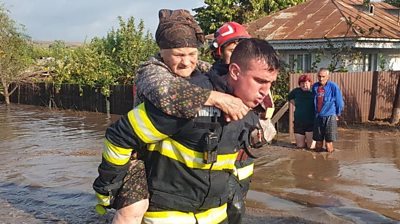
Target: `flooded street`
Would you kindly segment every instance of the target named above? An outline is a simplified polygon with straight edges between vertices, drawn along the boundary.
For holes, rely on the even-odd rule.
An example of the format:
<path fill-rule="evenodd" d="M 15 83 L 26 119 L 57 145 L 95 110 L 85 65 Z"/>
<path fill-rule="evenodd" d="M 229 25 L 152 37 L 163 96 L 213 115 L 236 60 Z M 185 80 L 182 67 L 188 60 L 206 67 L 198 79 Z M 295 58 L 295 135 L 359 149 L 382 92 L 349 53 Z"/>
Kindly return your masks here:
<path fill-rule="evenodd" d="M 250 215 L 244 223 L 300 223 L 331 223 L 400 223 L 400 130 L 349 128 L 339 130 L 339 141 L 333 145 L 338 149 L 332 154 L 295 150 L 285 134 L 280 134 L 276 145 L 267 147 L 267 156 L 257 160 L 255 173 L 247 203 Z M 108 119 L 105 114 L 85 112 L 59 111 L 40 107 L 24 105 L 12 105 L 8 108 L 0 104 L 0 155 L 3 160 L 0 164 L 0 213 L 2 217 L 0 223 L 108 223 L 112 214 L 100 217 L 96 215 L 93 208 L 96 202 L 91 184 L 97 175 L 97 167 L 101 159 L 102 142 L 105 130 L 112 121 L 116 120 L 118 116 Z"/>
<path fill-rule="evenodd" d="M 93 206 L 96 202 L 91 185 L 97 174 L 97 167 L 101 159 L 102 140 L 104 132 L 110 121 L 105 114 L 95 113 L 50 110 L 46 108 L 26 105 L 12 105 L 8 110 L 4 105 L 0 105 L 0 154 L 3 161 L 0 166 L 0 205 L 2 217 L 9 217 L 9 220 L 0 220 L 1 223 L 105 223 L 105 217 L 99 219 L 93 210 Z"/>

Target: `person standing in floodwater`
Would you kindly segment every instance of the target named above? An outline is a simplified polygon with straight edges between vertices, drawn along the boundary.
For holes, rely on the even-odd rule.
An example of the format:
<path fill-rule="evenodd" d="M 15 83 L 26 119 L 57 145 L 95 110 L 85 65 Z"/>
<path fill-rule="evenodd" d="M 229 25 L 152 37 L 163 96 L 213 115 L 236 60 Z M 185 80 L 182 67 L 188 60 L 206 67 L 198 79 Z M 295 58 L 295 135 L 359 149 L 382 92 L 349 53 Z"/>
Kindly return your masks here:
<path fill-rule="evenodd" d="M 341 91 L 337 84 L 329 80 L 330 76 L 329 70 L 325 68 L 321 68 L 318 73 L 318 82 L 314 83 L 312 87 L 312 91 L 314 95 L 314 100 L 316 116 L 314 122 L 313 138 L 316 142 L 316 151 L 322 151 L 323 143 L 325 139 L 326 149 L 329 152 L 334 152 L 333 143 L 337 138 L 337 122 L 340 115 L 344 107 L 344 103 Z"/>
<path fill-rule="evenodd" d="M 288 99 L 291 104 L 295 106 L 294 117 L 294 129 L 296 144 L 297 148 L 303 148 L 307 147 L 309 149 L 314 147 L 314 142 L 312 138 L 313 134 L 313 128 L 315 115 L 314 104 L 314 98 L 313 94 L 311 90 L 311 86 L 312 80 L 310 75 L 301 75 L 298 80 L 299 87 L 292 90 L 288 95 Z"/>

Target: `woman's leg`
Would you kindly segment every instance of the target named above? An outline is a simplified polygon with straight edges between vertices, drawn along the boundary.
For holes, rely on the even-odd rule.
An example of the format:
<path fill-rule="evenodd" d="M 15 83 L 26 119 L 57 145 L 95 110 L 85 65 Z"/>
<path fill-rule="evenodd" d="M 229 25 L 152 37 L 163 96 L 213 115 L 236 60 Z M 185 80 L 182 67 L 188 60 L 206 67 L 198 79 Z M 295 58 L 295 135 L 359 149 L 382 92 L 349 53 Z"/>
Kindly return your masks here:
<path fill-rule="evenodd" d="M 144 214 L 147 210 L 148 209 L 149 201 L 148 199 L 144 199 L 128 206 L 122 208 L 116 211 L 116 212 L 113 219 L 113 224 L 140 224 L 144 215 Z"/>
<path fill-rule="evenodd" d="M 306 135 L 300 135 L 302 134 L 295 133 L 296 146 L 299 148 L 304 148 L 306 147 L 305 136 Z"/>
<path fill-rule="evenodd" d="M 117 209 L 112 224 L 126 224 L 131 223 L 136 224 L 140 224 L 144 215 L 148 208 L 149 204 L 149 197 L 145 167 L 143 161 L 134 159 L 130 161 L 129 167 L 126 175 L 124 179 L 124 183 L 115 199 L 113 204 L 113 208 Z"/>
<path fill-rule="evenodd" d="M 305 135 L 305 141 L 307 145 L 307 148 L 310 149 L 314 149 L 315 147 L 316 142 L 312 139 L 313 135 L 313 134 L 312 130 L 311 132 L 306 132 Z"/>

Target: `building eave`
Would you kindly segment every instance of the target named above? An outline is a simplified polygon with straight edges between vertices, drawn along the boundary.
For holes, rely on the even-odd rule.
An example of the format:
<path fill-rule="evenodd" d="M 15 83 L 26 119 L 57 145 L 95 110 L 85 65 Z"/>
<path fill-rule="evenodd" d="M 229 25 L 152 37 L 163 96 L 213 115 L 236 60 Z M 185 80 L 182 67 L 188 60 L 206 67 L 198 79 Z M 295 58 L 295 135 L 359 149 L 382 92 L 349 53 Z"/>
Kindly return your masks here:
<path fill-rule="evenodd" d="M 400 49 L 400 39 L 380 38 L 363 38 L 345 38 L 323 39 L 314 39 L 292 40 L 269 40 L 269 43 L 277 50 L 309 50 L 322 49 L 335 48 L 348 47 L 356 49 L 366 48 L 371 49 Z"/>

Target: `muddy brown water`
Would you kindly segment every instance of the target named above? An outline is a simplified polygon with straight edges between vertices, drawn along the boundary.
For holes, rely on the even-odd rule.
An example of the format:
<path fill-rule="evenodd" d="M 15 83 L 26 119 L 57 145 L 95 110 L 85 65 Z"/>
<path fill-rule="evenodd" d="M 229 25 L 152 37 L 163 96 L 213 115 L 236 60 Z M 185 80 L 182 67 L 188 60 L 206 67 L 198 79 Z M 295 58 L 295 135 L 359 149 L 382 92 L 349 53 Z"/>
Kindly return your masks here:
<path fill-rule="evenodd" d="M 335 144 L 337 151 L 331 154 L 297 150 L 290 144 L 287 135 L 279 134 L 277 143 L 265 148 L 266 155 L 256 161 L 255 174 L 247 200 L 248 214 L 243 223 L 400 223 L 400 129 L 389 130 L 373 128 L 347 128 L 339 130 L 339 140 Z M 9 107 L 0 106 L 0 172 L 0 223 L 109 223 L 113 213 L 100 217 L 93 210 L 95 199 L 91 185 L 97 174 L 97 167 L 101 158 L 102 142 L 105 130 L 110 123 L 119 117 L 115 116 L 109 118 L 104 114 L 97 113 L 51 110 L 41 107 L 14 104 Z"/>

